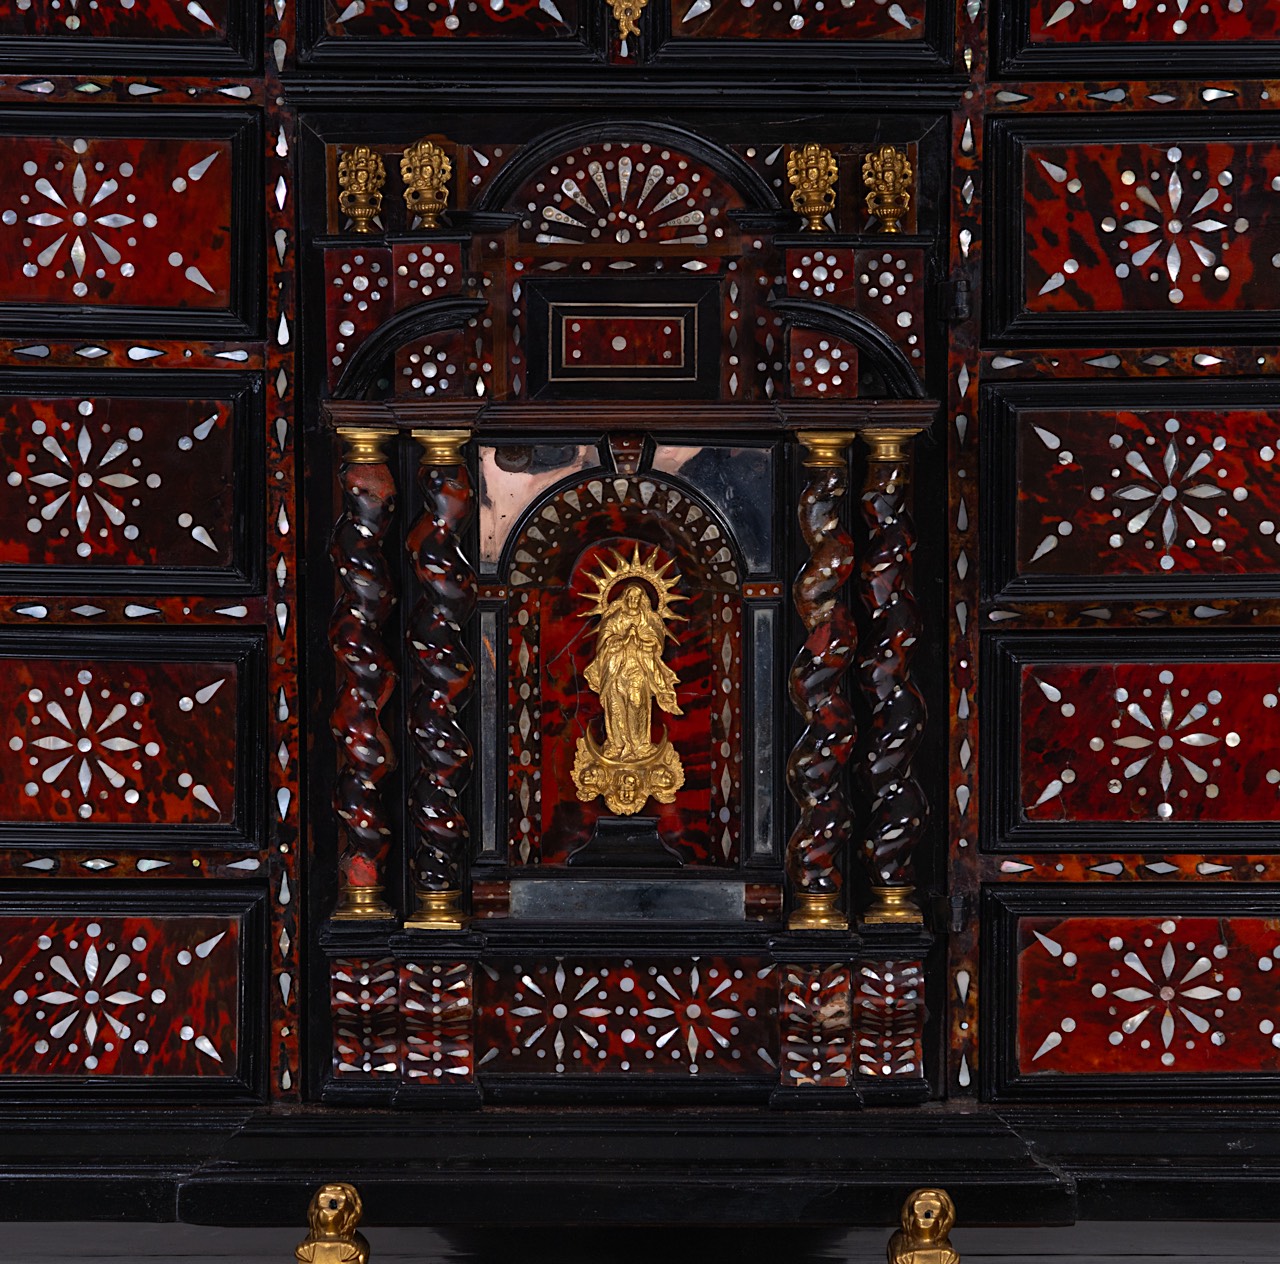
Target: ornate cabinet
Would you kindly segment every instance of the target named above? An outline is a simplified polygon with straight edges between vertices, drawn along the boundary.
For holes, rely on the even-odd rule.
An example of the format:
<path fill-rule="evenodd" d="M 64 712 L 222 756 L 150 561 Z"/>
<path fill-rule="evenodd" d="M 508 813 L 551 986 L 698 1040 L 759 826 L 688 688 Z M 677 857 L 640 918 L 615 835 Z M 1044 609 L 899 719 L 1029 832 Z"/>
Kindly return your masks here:
<path fill-rule="evenodd" d="M 967 1222 L 1152 1214 L 1265 1216 L 1278 1179 L 1272 1096 L 1280 1073 L 1280 903 L 1277 898 L 1280 463 L 1280 142 L 1273 98 L 1280 11 L 1268 3 L 994 0 L 14 0 L 0 15 L 0 638 L 9 775 L 0 780 L 0 1139 L 11 1215 L 43 1194 L 59 1215 L 292 1223 L 320 1179 L 356 1180 L 375 1222 L 849 1223 L 888 1220 L 912 1186 L 945 1182 Z"/>

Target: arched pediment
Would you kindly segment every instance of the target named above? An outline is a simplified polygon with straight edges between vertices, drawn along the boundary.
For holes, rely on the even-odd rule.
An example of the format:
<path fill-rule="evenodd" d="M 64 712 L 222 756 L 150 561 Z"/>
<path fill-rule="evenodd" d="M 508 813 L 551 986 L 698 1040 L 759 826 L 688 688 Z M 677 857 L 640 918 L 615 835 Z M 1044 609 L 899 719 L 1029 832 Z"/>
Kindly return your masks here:
<path fill-rule="evenodd" d="M 729 234 L 734 212 L 779 213 L 777 194 L 762 176 L 735 152 L 682 128 L 664 124 L 611 121 L 555 131 L 521 151 L 480 195 L 475 210 L 518 213 L 522 238 L 546 245 L 633 247 L 641 244 L 703 247 Z"/>

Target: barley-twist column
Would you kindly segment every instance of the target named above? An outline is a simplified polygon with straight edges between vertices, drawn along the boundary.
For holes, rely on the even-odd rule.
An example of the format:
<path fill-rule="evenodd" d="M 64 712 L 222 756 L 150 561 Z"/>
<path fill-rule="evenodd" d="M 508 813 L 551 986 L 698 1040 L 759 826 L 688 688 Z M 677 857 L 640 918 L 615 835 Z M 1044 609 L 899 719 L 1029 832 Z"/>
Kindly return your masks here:
<path fill-rule="evenodd" d="M 851 706 L 841 690 L 841 681 L 852 660 L 856 643 L 855 622 L 839 596 L 855 568 L 853 542 L 840 521 L 840 508 L 848 487 L 848 447 L 854 435 L 846 432 L 801 432 L 797 437 L 806 450 L 804 460 L 808 474 L 799 509 L 799 527 L 810 555 L 793 586 L 793 601 L 808 634 L 791 670 L 789 695 L 807 724 L 787 763 L 787 785 L 800 807 L 800 818 L 788 842 L 787 865 L 792 901 L 788 924 L 792 930 L 843 929 L 849 924 L 840 906 L 843 854 L 852 831 L 850 812 L 843 785 L 844 770 L 854 747 L 855 731 Z"/>
<path fill-rule="evenodd" d="M 926 723 L 926 703 L 910 672 L 922 625 L 913 585 L 914 524 L 907 506 L 912 472 L 911 441 L 918 427 L 871 428 L 862 433 L 869 448 L 867 478 L 861 504 L 868 531 L 868 544 L 860 570 L 870 618 L 868 643 L 860 667 L 861 681 L 872 711 L 863 774 L 871 805 L 863 851 L 875 899 L 864 920 L 869 923 L 921 924 L 922 915 L 911 897 L 914 887 L 914 853 L 928 821 L 928 803 L 912 767 Z"/>
<path fill-rule="evenodd" d="M 339 688 L 330 723 L 340 761 L 333 803 L 341 824 L 339 862 L 340 895 L 333 917 L 340 920 L 386 919 L 394 914 L 383 898 L 391 835 L 379 785 L 397 764 L 395 748 L 381 721 L 381 713 L 394 691 L 397 676 L 380 631 L 396 602 L 382 543 L 395 508 L 395 483 L 382 446 L 395 432 L 342 426 L 337 431 L 344 445 L 340 475 L 344 510 L 335 527 L 329 549 L 342 590 L 329 624 L 329 639 L 338 670 Z"/>
<path fill-rule="evenodd" d="M 422 448 L 419 471 L 423 508 L 408 537 L 407 545 L 420 590 L 406 631 L 414 681 L 409 710 L 409 726 L 415 752 L 415 769 L 409 793 L 409 816 L 417 835 L 413 869 L 418 908 L 405 927 L 423 930 L 459 930 L 467 924 L 460 902 L 470 834 L 459 797 L 472 772 L 473 749 L 457 718 L 473 687 L 474 665 L 461 635 L 476 606 L 475 574 L 462 551 L 462 537 L 476 510 L 471 479 L 461 451 L 470 434 L 465 429 L 414 433 Z"/>

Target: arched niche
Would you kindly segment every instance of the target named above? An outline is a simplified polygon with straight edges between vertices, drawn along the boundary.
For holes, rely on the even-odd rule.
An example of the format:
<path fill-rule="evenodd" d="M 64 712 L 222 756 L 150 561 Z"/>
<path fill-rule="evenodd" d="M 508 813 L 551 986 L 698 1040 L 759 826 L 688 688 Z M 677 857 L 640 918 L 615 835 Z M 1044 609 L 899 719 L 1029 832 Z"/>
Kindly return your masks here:
<path fill-rule="evenodd" d="M 680 619 L 671 622 L 663 660 L 679 678 L 675 690 L 681 714 L 653 714 L 652 740 L 667 733 L 683 764 L 684 782 L 669 805 L 650 799 L 640 811 L 667 850 L 688 867 L 737 867 L 742 847 L 743 568 L 729 528 L 716 509 L 681 480 L 647 471 L 628 478 L 602 470 L 568 478 L 533 503 L 508 541 L 500 571 L 507 592 L 509 633 L 506 650 L 508 765 L 506 806 L 510 864 L 557 865 L 566 863 L 592 840 L 601 819 L 615 816 L 600 798 L 583 802 L 571 773 L 579 738 L 603 734 L 601 707 L 585 676 L 595 652 L 596 619 L 591 616 L 595 579 L 627 562 L 648 564 L 675 582 Z"/>

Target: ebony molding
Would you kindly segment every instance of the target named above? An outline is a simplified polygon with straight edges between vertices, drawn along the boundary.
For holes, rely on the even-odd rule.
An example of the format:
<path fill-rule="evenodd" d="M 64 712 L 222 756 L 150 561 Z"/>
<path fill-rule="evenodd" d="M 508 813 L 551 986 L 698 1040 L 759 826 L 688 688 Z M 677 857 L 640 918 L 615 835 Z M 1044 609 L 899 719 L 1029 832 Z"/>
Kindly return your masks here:
<path fill-rule="evenodd" d="M 945 72 L 951 68 L 952 8 L 943 0 L 928 0 L 923 26 L 908 39 L 837 40 L 826 38 L 805 40 L 685 38 L 672 34 L 673 18 L 671 0 L 653 0 L 639 16 L 639 35 L 630 37 L 624 72 L 648 67 L 706 78 L 713 74 L 750 75 L 781 70 L 803 76 L 815 74 L 838 75 L 851 68 L 876 72 Z M 398 70 L 447 69 L 453 73 L 500 66 L 537 72 L 571 71 L 577 77 L 606 61 L 617 27 L 606 7 L 581 3 L 575 27 L 566 33 L 495 39 L 458 36 L 451 38 L 333 35 L 327 28 L 325 10 L 333 0 L 303 0 L 299 8 L 303 66 L 335 71 L 379 72 L 390 66 Z"/>

